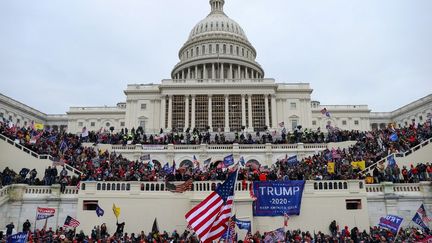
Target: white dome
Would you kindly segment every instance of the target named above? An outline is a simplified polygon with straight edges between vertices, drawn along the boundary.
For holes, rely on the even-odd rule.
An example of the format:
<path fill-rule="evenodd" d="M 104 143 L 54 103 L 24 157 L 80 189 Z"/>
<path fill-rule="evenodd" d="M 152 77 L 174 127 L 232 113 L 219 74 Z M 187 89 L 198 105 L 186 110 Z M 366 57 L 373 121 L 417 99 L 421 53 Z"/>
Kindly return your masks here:
<path fill-rule="evenodd" d="M 217 12 L 215 13 L 211 12 L 206 18 L 202 20 L 197 24 L 195 26 L 190 33 L 188 40 L 189 41 L 207 34 L 227 34 L 239 37 L 247 42 L 247 38 L 244 31 L 238 23 L 226 16 L 223 12 L 221 13 Z"/>

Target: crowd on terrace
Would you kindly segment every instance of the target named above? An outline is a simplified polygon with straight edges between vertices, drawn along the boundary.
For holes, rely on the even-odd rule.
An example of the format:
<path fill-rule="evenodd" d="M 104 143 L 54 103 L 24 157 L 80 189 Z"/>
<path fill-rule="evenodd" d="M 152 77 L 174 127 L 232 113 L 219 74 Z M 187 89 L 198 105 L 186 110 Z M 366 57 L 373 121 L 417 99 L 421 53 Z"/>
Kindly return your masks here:
<path fill-rule="evenodd" d="M 99 132 L 95 133 L 90 132 L 85 136 L 50 130 L 38 131 L 31 127 L 17 127 L 4 122 L 0 122 L 0 133 L 20 144 L 39 154 L 48 154 L 61 164 L 65 163 L 82 172 L 81 178 L 70 178 L 67 173 L 62 175 L 54 168 L 48 168 L 45 172 L 43 180 L 39 181 L 35 177 L 36 171 L 25 168 L 17 173 L 8 169 L 0 174 L 2 185 L 18 182 L 49 185 L 53 183 L 60 183 L 64 185 L 74 185 L 80 180 L 117 181 L 185 181 L 191 178 L 197 181 L 212 180 L 224 180 L 228 170 L 222 167 L 223 163 L 218 161 L 205 165 L 199 162 L 191 167 L 180 167 L 175 165 L 165 166 L 151 162 L 141 161 L 131 161 L 114 152 L 101 151 L 92 146 L 84 147 L 83 142 L 123 144 L 133 141 L 133 143 L 172 143 L 193 142 L 196 135 L 199 142 L 222 142 L 215 135 L 208 139 L 209 133 L 201 137 L 193 131 L 192 140 L 187 138 L 189 133 L 179 133 L 173 132 L 147 136 L 139 130 L 124 131 L 116 134 Z M 336 129 L 329 129 L 326 135 L 320 131 L 303 131 L 299 128 L 295 133 L 295 140 L 305 142 L 321 142 L 355 140 L 356 144 L 346 149 L 336 149 L 328 150 L 300 160 L 295 163 L 291 163 L 286 159 L 279 160 L 270 167 L 249 163 L 239 171 L 239 180 L 331 180 L 362 179 L 366 177 L 360 173 L 360 169 L 351 165 L 352 161 L 365 161 L 366 166 L 370 165 L 392 153 L 404 152 L 432 136 L 432 131 L 429 123 L 425 123 L 399 128 L 390 127 L 369 132 L 349 131 L 343 131 Z M 414 182 L 432 178 L 432 165 L 427 160 L 423 163 L 407 168 L 379 165 L 375 167 L 372 174 L 366 176 L 367 182 L 374 183 L 383 181 L 404 182 Z M 251 135 L 246 133 L 236 137 L 232 142 L 257 143 L 272 141 L 270 133 L 265 133 L 268 140 L 259 136 L 256 140 L 250 139 Z M 282 134 L 277 142 L 289 143 L 293 142 L 286 135 Z M 328 170 L 328 161 L 334 162 L 334 173 Z"/>
<path fill-rule="evenodd" d="M 375 226 L 362 231 L 355 227 L 351 229 L 347 226 L 339 228 L 336 224 L 336 228 L 331 227 L 335 225 L 330 224 L 328 232 L 312 232 L 299 230 L 285 230 L 281 229 L 276 231 L 260 233 L 258 230 L 255 234 L 247 233 L 244 239 L 239 239 L 236 234 L 233 238 L 237 238 L 236 242 L 246 243 L 275 242 L 309 242 L 322 243 L 327 242 L 331 243 L 346 242 L 359 243 L 357 242 L 371 243 L 394 242 L 425 242 L 432 237 L 430 232 L 413 227 L 403 228 L 396 234 L 386 229 Z M 106 243 L 110 242 L 135 243 L 165 242 L 182 243 L 198 243 L 199 241 L 195 234 L 187 229 L 181 233 L 176 230 L 170 233 L 166 231 L 153 230 L 148 233 L 142 232 L 129 234 L 123 232 L 123 227 L 117 227 L 116 231 L 110 232 L 106 229 L 108 225 L 104 224 L 95 226 L 91 232 L 76 231 L 72 229 L 68 229 L 61 227 L 57 229 L 39 229 L 32 231 L 28 230 L 28 242 L 46 242 L 50 243 L 73 242 L 97 242 Z M 232 242 L 224 239 L 219 242 Z M 4 238 L 11 232 L 5 232 Z M 0 238 L 0 243 L 4 240 Z"/>

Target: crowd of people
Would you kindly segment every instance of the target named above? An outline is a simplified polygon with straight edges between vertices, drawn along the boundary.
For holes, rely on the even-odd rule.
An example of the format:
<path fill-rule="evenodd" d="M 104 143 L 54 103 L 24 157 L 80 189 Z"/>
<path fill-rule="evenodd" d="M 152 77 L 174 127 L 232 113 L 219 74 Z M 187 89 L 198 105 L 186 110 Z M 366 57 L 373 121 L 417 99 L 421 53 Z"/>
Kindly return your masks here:
<path fill-rule="evenodd" d="M 148 161 L 131 161 L 114 152 L 97 150 L 94 146 L 84 147 L 82 142 L 89 141 L 100 143 L 125 143 L 125 136 L 132 136 L 134 142 L 155 142 L 140 131 L 125 131 L 115 134 L 105 134 L 89 132 L 87 136 L 81 136 L 53 130 L 38 131 L 30 127 L 26 128 L 19 128 L 0 121 L 0 133 L 14 140 L 39 154 L 48 154 L 61 164 L 65 163 L 82 172 L 81 178 L 73 178 L 59 174 L 55 168 L 48 168 L 42 181 L 35 179 L 36 171 L 25 168 L 18 173 L 8 171 L 1 173 L 3 186 L 14 181 L 49 185 L 55 182 L 67 185 L 74 185 L 80 180 L 115 181 L 185 181 L 191 178 L 196 181 L 213 180 L 225 180 L 228 171 L 220 161 L 207 164 L 198 163 L 190 167 L 180 167 L 175 165 L 165 166 Z M 239 180 L 329 180 L 368 179 L 369 183 L 377 183 L 383 181 L 406 182 L 413 182 L 430 179 L 432 175 L 432 168 L 429 160 L 406 169 L 395 166 L 383 168 L 383 164 L 376 167 L 372 175 L 364 175 L 360 173 L 360 168 L 352 166 L 351 161 L 365 161 L 366 166 L 370 165 L 392 153 L 404 152 L 432 136 L 431 124 L 426 123 L 399 128 L 390 127 L 369 132 L 330 130 L 325 136 L 319 131 L 309 133 L 301 132 L 301 141 L 312 139 L 317 142 L 355 140 L 355 144 L 345 149 L 328 149 L 314 155 L 292 162 L 287 158 L 278 161 L 271 166 L 262 166 L 258 164 L 248 163 L 239 171 Z M 164 142 L 184 141 L 177 135 L 169 133 L 164 136 Z M 328 167 L 328 161 L 334 162 L 334 170 L 330 171 Z M 219 140 L 212 138 L 213 143 Z M 254 142 L 264 142 L 255 140 L 250 140 Z"/>
<path fill-rule="evenodd" d="M 358 243 L 407 242 L 426 242 L 432 238 L 432 234 L 426 229 L 420 229 L 413 227 L 402 228 L 396 233 L 384 228 L 378 226 L 370 227 L 369 230 L 361 230 L 356 227 L 350 228 L 347 226 L 339 227 L 334 220 L 329 226 L 328 231 L 320 231 L 314 232 L 298 230 L 286 230 L 282 228 L 273 231 L 261 233 L 257 231 L 253 234 L 249 232 L 244 235 L 246 235 L 242 240 L 238 235 L 238 231 L 234 236 L 235 242 L 247 243 L 274 242 L 294 242 L 337 243 L 341 242 Z M 59 227 L 55 229 L 45 227 L 41 229 L 31 230 L 31 223 L 27 220 L 23 225 L 23 232 L 28 232 L 28 243 L 36 242 L 53 243 L 69 242 L 126 243 L 151 243 L 162 242 L 185 243 L 198 243 L 199 240 L 194 232 L 188 229 L 181 232 L 175 230 L 170 233 L 156 229 L 152 229 L 149 233 L 141 232 L 128 234 L 124 232 L 124 223 L 118 223 L 115 231 L 109 232 L 105 223 L 95 226 L 91 231 L 86 233 L 82 230 L 76 230 L 72 228 Z M 4 234 L 0 234 L 0 242 L 4 242 L 7 237 L 11 235 L 15 226 L 11 223 L 6 226 L 7 230 Z M 219 242 L 233 242 L 230 240 L 221 238 Z"/>
<path fill-rule="evenodd" d="M 299 126 L 291 132 L 287 132 L 285 128 L 281 128 L 279 132 L 269 130 L 253 133 L 243 131 L 231 133 L 218 132 L 200 131 L 197 129 L 188 129 L 184 132 L 172 131 L 166 132 L 161 129 L 159 134 L 145 134 L 141 127 L 137 129 L 133 128 L 129 131 L 126 127 L 117 133 L 113 133 L 101 130 L 97 131 L 90 131 L 87 138 L 85 140 L 89 142 L 108 144 L 170 144 L 231 144 L 235 143 L 244 144 L 258 144 L 273 143 L 277 144 L 312 143 L 318 143 L 339 142 L 351 140 L 355 140 L 360 136 L 360 132 L 335 129 L 330 133 L 326 134 L 319 129 L 315 131 L 308 129 L 303 129 Z"/>

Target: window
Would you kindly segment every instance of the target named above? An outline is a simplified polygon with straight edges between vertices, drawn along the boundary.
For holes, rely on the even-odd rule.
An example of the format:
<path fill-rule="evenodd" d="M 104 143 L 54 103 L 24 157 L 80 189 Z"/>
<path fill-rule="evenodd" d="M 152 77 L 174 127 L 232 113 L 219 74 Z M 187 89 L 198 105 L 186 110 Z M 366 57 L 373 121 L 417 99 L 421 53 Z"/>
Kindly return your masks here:
<path fill-rule="evenodd" d="M 219 44 L 216 44 L 216 53 L 219 53 Z"/>
<path fill-rule="evenodd" d="M 27 121 L 25 121 L 24 124 L 24 126 L 27 126 Z"/>
<path fill-rule="evenodd" d="M 356 120 L 354 121 L 354 125 L 358 126 L 359 124 L 359 122 L 360 121 Z"/>
<path fill-rule="evenodd" d="M 17 119 L 16 123 L 20 123 L 20 119 Z"/>
<path fill-rule="evenodd" d="M 421 116 L 419 116 L 419 120 L 422 121 L 423 119 L 423 117 Z"/>
<path fill-rule="evenodd" d="M 83 210 L 94 211 L 95 211 L 98 205 L 98 200 L 84 200 L 83 203 Z"/>
<path fill-rule="evenodd" d="M 203 45 L 201 50 L 201 54 L 204 55 L 205 53 L 205 45 Z"/>
<path fill-rule="evenodd" d="M 347 121 L 345 120 L 343 120 L 342 123 L 342 125 L 347 125 Z"/>
<path fill-rule="evenodd" d="M 105 127 L 107 127 L 111 126 L 110 125 L 109 121 L 108 123 L 107 121 L 105 125 L 107 126 Z"/>
<path fill-rule="evenodd" d="M 212 44 L 211 45 L 210 43 L 208 52 L 210 55 L 213 51 L 212 50 Z"/>
<path fill-rule="evenodd" d="M 95 122 L 91 122 L 90 125 L 92 127 L 96 126 L 95 125 Z"/>
<path fill-rule="evenodd" d="M 292 130 L 295 130 L 297 128 L 298 124 L 298 120 L 291 120 Z"/>
<path fill-rule="evenodd" d="M 294 102 L 290 103 L 291 110 L 292 109 L 296 109 L 296 104 L 297 103 Z"/>
<path fill-rule="evenodd" d="M 123 122 L 120 122 L 120 126 L 123 127 L 125 126 L 125 122 L 121 121 Z"/>
<path fill-rule="evenodd" d="M 2 118 L 4 117 L 4 113 L 2 111 L 0 114 L 1 119 Z"/>
<path fill-rule="evenodd" d="M 78 126 L 81 127 L 83 126 L 83 122 L 78 122 Z"/>
<path fill-rule="evenodd" d="M 346 209 L 349 210 L 357 210 L 362 209 L 361 199 L 349 199 L 345 200 L 346 202 Z"/>
<path fill-rule="evenodd" d="M 141 110 L 145 110 L 147 108 L 146 105 L 148 104 L 141 104 Z"/>
<path fill-rule="evenodd" d="M 312 125 L 315 126 L 316 126 L 317 122 L 316 121 L 312 121 Z"/>
<path fill-rule="evenodd" d="M 230 54 L 233 54 L 233 47 L 234 46 L 230 45 Z"/>

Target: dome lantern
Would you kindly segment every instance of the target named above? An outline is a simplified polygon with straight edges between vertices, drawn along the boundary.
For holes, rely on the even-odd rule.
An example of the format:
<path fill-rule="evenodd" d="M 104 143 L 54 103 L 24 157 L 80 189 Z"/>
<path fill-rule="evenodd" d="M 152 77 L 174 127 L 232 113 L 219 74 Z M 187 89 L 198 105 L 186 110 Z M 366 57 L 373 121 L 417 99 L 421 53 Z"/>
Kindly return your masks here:
<path fill-rule="evenodd" d="M 223 1 L 225 0 L 210 0 L 211 9 L 211 13 L 223 13 L 223 6 L 225 2 Z"/>

